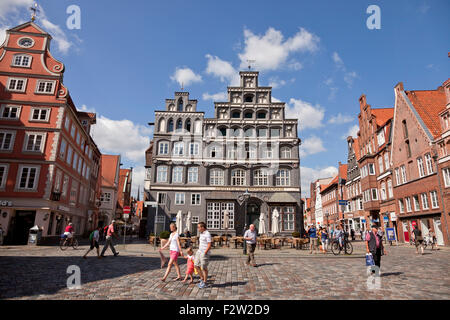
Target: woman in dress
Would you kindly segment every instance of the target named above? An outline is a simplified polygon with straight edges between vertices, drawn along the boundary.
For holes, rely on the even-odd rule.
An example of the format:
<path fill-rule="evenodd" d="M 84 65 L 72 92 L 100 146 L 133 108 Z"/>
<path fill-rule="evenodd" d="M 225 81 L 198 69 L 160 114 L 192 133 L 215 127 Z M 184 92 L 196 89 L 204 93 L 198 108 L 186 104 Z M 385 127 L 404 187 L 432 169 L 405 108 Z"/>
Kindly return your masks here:
<path fill-rule="evenodd" d="M 180 280 L 181 276 L 180 269 L 177 260 L 179 255 L 183 256 L 181 249 L 179 238 L 176 225 L 172 222 L 170 225 L 171 234 L 168 242 L 161 248 L 158 250 L 163 251 L 166 247 L 170 246 L 170 259 L 164 276 L 161 280 L 164 282 L 168 276 L 172 268 L 172 265 L 174 265 L 177 273 L 177 277 L 174 281 Z"/>

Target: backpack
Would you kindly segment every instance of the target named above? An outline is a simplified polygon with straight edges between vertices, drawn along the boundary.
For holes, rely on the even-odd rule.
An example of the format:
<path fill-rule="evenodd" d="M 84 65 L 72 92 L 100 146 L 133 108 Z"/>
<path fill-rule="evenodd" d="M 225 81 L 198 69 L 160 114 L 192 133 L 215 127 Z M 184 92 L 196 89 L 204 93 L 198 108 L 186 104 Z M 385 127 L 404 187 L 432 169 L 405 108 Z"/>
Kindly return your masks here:
<path fill-rule="evenodd" d="M 92 242 L 94 236 L 95 230 L 91 232 L 89 237 L 89 241 Z"/>

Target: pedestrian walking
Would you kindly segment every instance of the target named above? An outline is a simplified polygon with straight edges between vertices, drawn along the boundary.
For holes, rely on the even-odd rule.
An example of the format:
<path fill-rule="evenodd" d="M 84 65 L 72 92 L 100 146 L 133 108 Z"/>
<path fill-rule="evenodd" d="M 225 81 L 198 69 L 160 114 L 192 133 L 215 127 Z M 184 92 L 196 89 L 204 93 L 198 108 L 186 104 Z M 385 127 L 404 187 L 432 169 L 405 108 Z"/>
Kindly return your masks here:
<path fill-rule="evenodd" d="M 199 274 L 200 278 L 200 282 L 197 286 L 201 289 L 207 287 L 208 270 L 208 266 L 210 257 L 210 252 L 212 241 L 210 233 L 206 229 L 206 225 L 203 221 L 198 224 L 199 243 L 199 247 L 195 255 L 194 263 L 195 271 Z"/>
<path fill-rule="evenodd" d="M 328 249 L 329 241 L 329 236 L 326 228 L 322 228 L 321 234 L 322 250 L 322 251 L 325 255 Z"/>
<path fill-rule="evenodd" d="M 244 237 L 245 242 L 246 240 L 247 251 L 248 255 L 246 264 L 251 266 L 255 267 L 257 266 L 255 262 L 254 254 L 256 246 L 256 234 L 255 225 L 251 224 L 249 229 L 245 232 Z"/>
<path fill-rule="evenodd" d="M 414 229 L 412 233 L 415 244 L 416 250 L 416 254 L 419 254 L 419 246 L 421 249 L 421 255 L 425 254 L 424 253 L 424 249 L 423 242 L 424 241 L 421 230 L 417 227 L 419 226 L 414 226 Z"/>
<path fill-rule="evenodd" d="M 437 240 L 436 242 L 436 237 L 434 231 L 430 230 L 429 233 L 429 237 L 431 241 L 431 250 L 434 250 L 435 245 L 436 247 Z"/>
<path fill-rule="evenodd" d="M 185 283 L 187 281 L 188 277 L 190 277 L 190 281 L 189 284 L 192 284 L 193 282 L 194 264 L 194 259 L 195 259 L 193 250 L 190 246 L 187 251 L 187 256 L 183 256 L 187 259 L 187 269 L 185 275 L 185 279 L 181 282 Z"/>
<path fill-rule="evenodd" d="M 112 220 L 110 225 L 108 227 L 106 237 L 105 244 L 103 248 L 101 253 L 101 257 L 104 257 L 104 253 L 105 253 L 108 247 L 110 247 L 115 257 L 120 254 L 118 253 L 120 252 L 116 252 L 115 247 L 114 249 L 113 239 L 111 238 L 116 237 L 114 238 L 118 239 L 118 237 L 115 231 L 114 226 L 115 220 Z"/>
<path fill-rule="evenodd" d="M 177 260 L 179 255 L 183 256 L 183 252 L 181 251 L 181 247 L 177 230 L 177 227 L 175 223 L 171 223 L 170 226 L 171 236 L 170 234 L 169 240 L 163 247 L 159 249 L 160 252 L 169 246 L 170 250 L 170 257 L 167 268 L 165 274 L 161 280 L 164 282 L 167 278 L 171 270 L 174 264 L 176 270 L 177 276 L 173 281 L 177 281 L 181 279 L 181 275 L 179 266 Z"/>
<path fill-rule="evenodd" d="M 311 255 L 313 250 L 314 250 L 314 254 L 316 254 L 318 250 L 317 245 L 317 231 L 314 225 L 313 225 L 309 227 L 307 231 L 309 237 L 310 245 L 310 253 Z"/>
<path fill-rule="evenodd" d="M 96 230 L 92 231 L 89 237 L 90 244 L 90 248 L 87 251 L 83 257 L 85 259 L 89 252 L 93 250 L 95 246 L 97 253 L 97 257 L 100 258 L 101 258 L 99 248 L 99 242 L 101 227 L 98 227 Z"/>
<path fill-rule="evenodd" d="M 373 257 L 375 265 L 379 268 L 381 267 L 381 256 L 387 254 L 387 252 L 384 247 L 382 241 L 382 239 L 378 232 L 378 228 L 377 225 L 372 225 L 372 230 L 367 232 L 366 235 L 365 239 L 366 243 L 366 251 L 367 253 L 371 253 Z"/>

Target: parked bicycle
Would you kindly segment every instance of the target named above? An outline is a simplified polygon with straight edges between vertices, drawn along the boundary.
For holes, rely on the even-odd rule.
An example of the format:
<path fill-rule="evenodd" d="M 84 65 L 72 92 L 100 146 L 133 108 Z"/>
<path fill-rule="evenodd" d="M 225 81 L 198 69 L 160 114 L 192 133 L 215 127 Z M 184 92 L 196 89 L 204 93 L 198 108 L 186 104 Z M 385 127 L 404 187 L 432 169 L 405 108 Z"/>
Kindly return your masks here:
<path fill-rule="evenodd" d="M 74 247 L 73 248 L 73 249 L 77 249 L 78 247 L 78 242 L 76 238 L 74 237 L 71 239 L 69 239 L 65 234 L 61 235 L 60 244 L 59 243 L 60 248 L 63 252 L 65 250 L 70 246 Z"/>
<path fill-rule="evenodd" d="M 335 239 L 333 240 L 331 245 L 331 249 L 334 255 L 338 255 L 342 252 L 340 251 L 344 251 L 344 253 L 348 255 L 352 254 L 353 250 L 353 247 L 349 240 L 348 242 L 348 237 L 344 237 L 343 241 L 342 246 L 340 245 L 339 240 L 340 239 Z"/>

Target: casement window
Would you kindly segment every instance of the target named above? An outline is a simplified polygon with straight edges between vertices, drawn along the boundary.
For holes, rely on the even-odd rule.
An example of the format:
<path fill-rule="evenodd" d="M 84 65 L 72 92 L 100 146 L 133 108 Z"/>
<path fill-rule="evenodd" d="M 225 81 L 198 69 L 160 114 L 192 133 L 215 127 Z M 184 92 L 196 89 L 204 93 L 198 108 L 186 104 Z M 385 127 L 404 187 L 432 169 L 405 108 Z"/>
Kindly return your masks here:
<path fill-rule="evenodd" d="M 13 149 L 15 136 L 15 132 L 13 131 L 0 131 L 0 151 L 10 151 Z"/>
<path fill-rule="evenodd" d="M 78 166 L 77 171 L 80 175 L 81 174 L 82 166 L 83 161 L 81 156 L 79 156 L 78 162 Z"/>
<path fill-rule="evenodd" d="M 88 165 L 86 168 L 86 173 L 85 178 L 88 179 L 89 179 L 90 175 L 91 169 Z"/>
<path fill-rule="evenodd" d="M 383 181 L 383 183 L 381 183 L 380 193 L 381 199 L 382 200 L 386 200 L 387 196 L 386 198 L 386 185 Z"/>
<path fill-rule="evenodd" d="M 55 87 L 56 81 L 52 80 L 37 80 L 36 89 L 36 93 L 45 94 L 53 94 L 55 90 Z"/>
<path fill-rule="evenodd" d="M 74 124 L 72 124 L 71 131 L 70 133 L 72 138 L 75 139 L 76 128 Z"/>
<path fill-rule="evenodd" d="M 24 147 L 23 151 L 28 152 L 38 152 L 42 153 L 44 150 L 45 143 L 46 137 L 46 133 L 26 132 L 25 135 L 25 140 Z"/>
<path fill-rule="evenodd" d="M 368 165 L 369 169 L 369 175 L 375 175 L 375 165 L 373 163 L 369 163 Z"/>
<path fill-rule="evenodd" d="M 185 193 L 175 193 L 175 205 L 184 205 L 185 203 Z"/>
<path fill-rule="evenodd" d="M 386 152 L 384 155 L 385 168 L 387 171 L 390 167 L 389 158 L 389 154 Z"/>
<path fill-rule="evenodd" d="M 71 191 L 70 189 L 69 205 L 74 206 L 76 205 L 78 197 L 78 183 L 79 182 L 72 180 Z"/>
<path fill-rule="evenodd" d="M 175 183 L 182 183 L 183 181 L 183 167 L 174 167 L 173 169 L 172 178 L 172 182 Z"/>
<path fill-rule="evenodd" d="M 287 169 L 279 169 L 276 175 L 276 185 L 279 186 L 290 186 L 290 171 Z"/>
<path fill-rule="evenodd" d="M 168 155 L 169 153 L 169 143 L 167 142 L 159 142 L 159 146 L 158 153 L 160 155 Z"/>
<path fill-rule="evenodd" d="M 192 167 L 188 168 L 188 183 L 197 183 L 198 181 L 198 167 Z"/>
<path fill-rule="evenodd" d="M 9 105 L 2 105 L 0 111 L 0 117 L 3 119 L 9 119 L 13 120 L 21 118 L 20 117 L 21 106 Z"/>
<path fill-rule="evenodd" d="M 362 198 L 359 198 L 357 202 L 358 202 L 358 210 L 363 210 L 363 202 Z"/>
<path fill-rule="evenodd" d="M 371 191 L 371 196 L 373 201 L 379 200 L 378 199 L 378 190 L 374 188 L 372 188 Z"/>
<path fill-rule="evenodd" d="M 241 169 L 233 169 L 231 173 L 231 184 L 235 186 L 242 186 L 246 185 L 246 183 L 245 170 Z"/>
<path fill-rule="evenodd" d="M 54 192 L 60 192 L 61 190 L 62 172 L 60 170 L 56 170 L 56 173 L 54 183 L 54 189 L 53 187 Z"/>
<path fill-rule="evenodd" d="M 77 133 L 77 134 L 76 142 L 79 146 L 81 142 L 81 136 L 79 130 Z"/>
<path fill-rule="evenodd" d="M 66 162 L 70 165 L 72 162 L 72 158 L 73 150 L 71 146 L 69 144 L 67 151 L 67 155 Z"/>
<path fill-rule="evenodd" d="M 267 137 L 267 129 L 263 128 L 259 128 L 258 130 L 257 128 L 257 136 L 260 137 Z"/>
<path fill-rule="evenodd" d="M 77 167 L 78 158 L 78 155 L 75 151 L 74 153 L 72 167 L 75 171 Z"/>
<path fill-rule="evenodd" d="M 162 192 L 158 192 L 157 195 L 157 203 L 160 204 L 164 204 L 166 203 L 167 195 L 167 194 Z"/>
<path fill-rule="evenodd" d="M 273 157 L 273 152 L 272 148 L 269 147 L 263 151 L 263 158 L 266 159 L 272 159 Z"/>
<path fill-rule="evenodd" d="M 412 210 L 411 204 L 411 200 L 409 197 L 405 198 L 406 206 L 406 208 L 407 212 L 411 212 Z"/>
<path fill-rule="evenodd" d="M 158 166 L 157 169 L 157 182 L 167 182 L 168 167 L 166 166 Z"/>
<path fill-rule="evenodd" d="M 200 205 L 201 203 L 201 194 L 197 193 L 192 193 L 191 196 L 191 205 Z"/>
<path fill-rule="evenodd" d="M 423 163 L 423 159 L 422 158 L 418 158 L 417 161 L 418 169 L 419 173 L 419 177 L 424 177 L 425 175 L 424 167 Z"/>
<path fill-rule="evenodd" d="M 403 199 L 401 199 L 398 201 L 399 205 L 399 209 L 400 213 L 404 213 L 404 204 Z"/>
<path fill-rule="evenodd" d="M 38 121 L 47 122 L 49 121 L 50 113 L 50 108 L 32 108 L 31 110 L 31 114 L 30 121 Z"/>
<path fill-rule="evenodd" d="M 280 129 L 276 128 L 272 129 L 270 129 L 270 133 L 271 137 L 280 137 Z"/>
<path fill-rule="evenodd" d="M 5 188 L 8 174 L 8 165 L 6 164 L 0 164 L 0 189 L 4 189 Z"/>
<path fill-rule="evenodd" d="M 432 191 L 431 193 L 430 191 L 430 195 L 432 207 L 434 209 L 439 207 L 437 195 L 437 192 L 436 191 Z"/>
<path fill-rule="evenodd" d="M 65 119 L 65 124 L 64 126 L 67 132 L 69 132 L 70 128 L 70 119 L 68 115 L 67 115 Z"/>
<path fill-rule="evenodd" d="M 290 159 L 291 157 L 291 149 L 288 147 L 285 147 L 281 148 L 281 158 L 284 159 Z"/>
<path fill-rule="evenodd" d="M 405 165 L 403 165 L 400 167 L 401 171 L 402 183 L 406 183 L 407 182 L 406 169 Z"/>
<path fill-rule="evenodd" d="M 39 176 L 40 166 L 39 166 L 20 165 L 22 166 L 19 166 L 19 174 L 17 184 L 17 188 L 20 190 L 36 190 L 39 179 Z"/>
<path fill-rule="evenodd" d="M 235 146 L 229 146 L 227 149 L 227 159 L 229 159 L 233 160 L 237 159 L 237 151 Z"/>
<path fill-rule="evenodd" d="M 388 180 L 387 181 L 388 192 L 388 196 L 389 200 L 391 198 L 393 198 L 393 191 L 392 180 L 390 179 Z"/>
<path fill-rule="evenodd" d="M 380 157 L 378 157 L 379 172 L 380 174 L 384 172 L 383 163 L 383 159 L 381 155 Z"/>
<path fill-rule="evenodd" d="M 286 231 L 294 231 L 295 217 L 294 207 L 284 207 L 282 210 L 283 230 Z"/>
<path fill-rule="evenodd" d="M 32 56 L 24 54 L 17 54 L 13 56 L 12 66 L 17 67 L 30 67 L 31 65 L 32 60 Z"/>
<path fill-rule="evenodd" d="M 15 92 L 25 92 L 26 88 L 27 80 L 26 78 L 9 78 L 8 80 L 7 89 L 8 91 Z"/>
<path fill-rule="evenodd" d="M 401 184 L 399 169 L 397 168 L 396 167 L 394 171 L 395 171 L 396 184 L 397 186 Z"/>
<path fill-rule="evenodd" d="M 64 175 L 62 189 L 61 196 L 64 198 L 66 198 L 68 189 L 69 181 L 69 177 L 66 175 Z"/>
<path fill-rule="evenodd" d="M 111 193 L 109 192 L 103 192 L 105 193 L 101 193 L 100 200 L 102 203 L 109 204 L 111 201 Z"/>
<path fill-rule="evenodd" d="M 210 170 L 210 185 L 224 185 L 224 171 L 220 169 L 214 169 Z"/>
<path fill-rule="evenodd" d="M 175 143 L 174 144 L 174 156 L 182 156 L 184 153 L 184 143 L 182 142 L 177 142 Z"/>
<path fill-rule="evenodd" d="M 268 177 L 269 175 L 267 170 L 265 169 L 258 169 L 254 171 L 253 184 L 256 186 L 267 186 L 268 184 Z"/>
<path fill-rule="evenodd" d="M 190 143 L 189 146 L 189 154 L 190 156 L 194 156 L 199 155 L 199 143 Z"/>
<path fill-rule="evenodd" d="M 444 183 L 445 187 L 450 187 L 450 168 L 446 168 L 442 169 L 442 176 L 443 174 Z"/>
<path fill-rule="evenodd" d="M 206 221 L 208 229 L 222 229 L 224 225 L 225 211 L 229 212 L 228 213 L 228 229 L 234 229 L 235 225 L 234 224 L 234 211 L 235 213 L 234 203 L 230 202 L 208 202 L 207 207 L 207 221 Z"/>
<path fill-rule="evenodd" d="M 422 206 L 424 210 L 425 210 L 429 209 L 428 198 L 428 197 L 426 193 L 422 193 L 424 194 L 421 194 Z"/>
<path fill-rule="evenodd" d="M 192 216 L 192 224 L 198 224 L 200 220 L 199 221 L 199 216 Z"/>
<path fill-rule="evenodd" d="M 385 142 L 385 140 L 384 127 L 383 130 L 380 131 L 377 136 L 378 144 L 380 146 L 384 144 Z"/>
<path fill-rule="evenodd" d="M 430 154 L 426 154 L 425 157 L 426 165 L 427 169 L 427 173 L 430 174 L 432 174 L 434 172 L 433 169 L 432 158 Z"/>
<path fill-rule="evenodd" d="M 420 211 L 420 206 L 419 197 L 418 195 L 414 195 L 413 197 L 414 205 L 414 210 L 416 211 Z"/>

